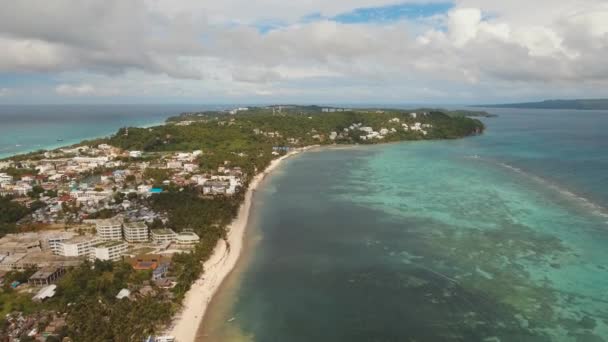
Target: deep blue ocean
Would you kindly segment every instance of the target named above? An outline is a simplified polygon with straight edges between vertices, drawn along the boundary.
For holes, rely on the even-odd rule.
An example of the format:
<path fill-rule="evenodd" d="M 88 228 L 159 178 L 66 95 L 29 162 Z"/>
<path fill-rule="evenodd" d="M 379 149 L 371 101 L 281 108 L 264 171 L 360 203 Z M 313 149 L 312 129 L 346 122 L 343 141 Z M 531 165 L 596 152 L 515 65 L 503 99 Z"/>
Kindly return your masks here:
<path fill-rule="evenodd" d="M 163 123 L 167 118 L 184 112 L 220 108 L 216 106 L 194 105 L 0 105 L 0 158 L 20 153 L 74 144 L 86 139 L 101 137 L 115 133 L 119 128 L 127 126 L 145 126 Z"/>
<path fill-rule="evenodd" d="M 488 128 L 484 135 L 457 140 L 417 142 L 323 150 L 305 153 L 286 161 L 256 192 L 247 240 L 248 249 L 239 265 L 214 301 L 198 336 L 206 341 L 608 341 L 608 111 L 580 111 L 491 109 L 500 117 L 483 119 Z"/>

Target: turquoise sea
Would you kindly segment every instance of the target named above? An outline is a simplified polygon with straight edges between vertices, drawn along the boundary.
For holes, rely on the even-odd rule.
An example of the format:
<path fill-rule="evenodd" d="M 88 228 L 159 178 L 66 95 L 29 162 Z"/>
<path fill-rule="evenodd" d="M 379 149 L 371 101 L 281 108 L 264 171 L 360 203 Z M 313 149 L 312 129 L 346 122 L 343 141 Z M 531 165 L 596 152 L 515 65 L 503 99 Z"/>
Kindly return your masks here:
<path fill-rule="evenodd" d="M 48 149 L 77 143 L 85 139 L 101 137 L 115 133 L 119 128 L 127 126 L 145 126 L 161 124 L 170 116 L 177 115 L 183 112 L 210 109 L 224 109 L 218 106 L 184 105 L 0 105 L 0 158 L 41 149 Z"/>
<path fill-rule="evenodd" d="M 286 161 L 256 192 L 245 257 L 214 300 L 199 335 L 201 340 L 210 341 L 608 341 L 608 111 L 560 111 L 492 109 L 500 117 L 483 119 L 488 128 L 485 135 L 452 141 L 417 142 L 323 150 L 305 153 Z"/>

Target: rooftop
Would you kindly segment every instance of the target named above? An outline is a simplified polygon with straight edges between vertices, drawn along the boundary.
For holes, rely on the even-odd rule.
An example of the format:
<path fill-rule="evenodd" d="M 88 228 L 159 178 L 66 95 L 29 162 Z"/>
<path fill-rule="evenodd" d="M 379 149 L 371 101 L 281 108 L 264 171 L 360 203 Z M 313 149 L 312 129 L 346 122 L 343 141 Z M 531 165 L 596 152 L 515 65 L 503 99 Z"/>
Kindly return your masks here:
<path fill-rule="evenodd" d="M 94 246 L 97 248 L 109 248 L 121 245 L 126 243 L 122 241 L 106 241 L 108 242 L 103 242 L 96 245 Z"/>
<path fill-rule="evenodd" d="M 54 267 L 44 267 L 33 274 L 29 279 L 40 279 L 44 280 L 48 278 L 56 272 L 57 272 L 58 268 Z"/>
<path fill-rule="evenodd" d="M 175 233 L 173 230 L 165 228 L 161 228 L 163 229 L 152 229 L 152 233 L 156 235 L 174 235 Z"/>
<path fill-rule="evenodd" d="M 141 221 L 136 221 L 138 222 L 134 222 L 124 223 L 124 228 L 127 229 L 143 229 L 147 228 L 145 222 Z"/>
<path fill-rule="evenodd" d="M 97 225 L 102 226 L 112 226 L 121 225 L 122 223 L 122 218 L 116 217 L 112 217 L 114 218 L 106 219 L 98 219 L 96 222 Z"/>

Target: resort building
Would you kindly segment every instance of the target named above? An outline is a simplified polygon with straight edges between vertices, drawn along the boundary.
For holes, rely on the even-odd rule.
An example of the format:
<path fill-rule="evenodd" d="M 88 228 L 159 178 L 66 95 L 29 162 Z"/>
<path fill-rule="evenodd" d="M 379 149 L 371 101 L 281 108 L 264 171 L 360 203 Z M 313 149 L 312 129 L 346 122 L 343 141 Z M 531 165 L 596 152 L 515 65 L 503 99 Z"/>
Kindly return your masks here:
<path fill-rule="evenodd" d="M 132 243 L 141 242 L 145 242 L 149 240 L 149 229 L 143 221 L 139 221 L 137 222 L 124 223 L 123 229 L 124 237 L 126 241 Z"/>
<path fill-rule="evenodd" d="M 110 219 L 96 220 L 96 229 L 98 237 L 103 241 L 118 241 L 122 240 L 122 225 L 123 221 L 122 218 L 116 217 Z"/>
<path fill-rule="evenodd" d="M 65 241 L 60 244 L 59 252 L 56 254 L 68 257 L 79 257 L 88 256 L 91 252 L 94 246 L 100 243 L 100 241 L 97 237 L 89 236 L 78 236 L 66 241 Z"/>
<path fill-rule="evenodd" d="M 177 236 L 177 244 L 183 246 L 190 246 L 194 245 L 200 241 L 200 239 L 198 235 L 191 231 L 186 231 L 179 233 Z"/>
<path fill-rule="evenodd" d="M 176 240 L 177 239 L 177 235 L 173 230 L 169 229 L 152 229 L 151 232 L 152 239 L 153 241 L 158 243 L 163 242 L 171 242 Z"/>
<path fill-rule="evenodd" d="M 119 241 L 107 241 L 94 246 L 89 257 L 93 260 L 98 259 L 104 261 L 110 260 L 115 261 L 120 260 L 122 256 L 126 254 L 129 245 L 125 242 Z"/>
<path fill-rule="evenodd" d="M 46 242 L 45 247 L 49 249 L 53 254 L 58 255 L 62 255 L 61 250 L 63 243 L 72 239 L 75 235 L 74 233 L 64 232 L 48 236 L 45 242 Z"/>

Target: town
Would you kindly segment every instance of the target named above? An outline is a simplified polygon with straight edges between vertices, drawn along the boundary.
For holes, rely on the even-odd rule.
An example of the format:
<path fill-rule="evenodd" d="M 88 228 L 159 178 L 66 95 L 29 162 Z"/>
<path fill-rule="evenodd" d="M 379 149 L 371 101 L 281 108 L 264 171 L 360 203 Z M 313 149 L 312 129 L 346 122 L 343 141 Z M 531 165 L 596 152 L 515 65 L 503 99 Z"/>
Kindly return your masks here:
<path fill-rule="evenodd" d="M 130 334 L 139 338 L 161 330 L 169 318 L 179 307 L 179 301 L 202 270 L 201 263 L 210 256 L 217 241 L 225 236 L 225 228 L 235 216 L 249 181 L 273 159 L 294 149 L 310 145 L 365 144 L 391 141 L 448 138 L 474 134 L 483 128 L 476 121 L 464 118 L 451 118 L 445 114 L 428 112 L 362 111 L 318 107 L 313 109 L 289 106 L 275 106 L 262 108 L 240 108 L 223 113 L 187 114 L 169 119 L 165 125 L 152 128 L 123 128 L 113 136 L 50 151 L 41 151 L 0 161 L 0 279 L 0 300 L 9 303 L 1 306 L 7 316 L 2 335 L 16 340 L 24 337 L 44 341 L 56 337 L 89 336 L 85 331 L 95 324 L 95 317 L 83 310 L 83 304 L 74 305 L 65 298 L 67 292 L 86 292 L 87 284 L 78 284 L 73 277 L 84 274 L 98 281 L 113 274 L 117 281 L 80 301 L 96 301 L 101 290 L 105 304 L 109 308 L 125 300 L 163 312 L 148 321 L 160 324 L 138 329 Z M 14 310 L 16 300 L 43 304 L 56 309 Z M 18 297 L 2 297 L 15 293 Z M 124 307 L 125 313 L 134 308 Z"/>

